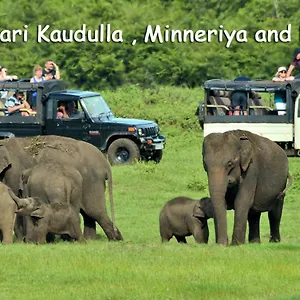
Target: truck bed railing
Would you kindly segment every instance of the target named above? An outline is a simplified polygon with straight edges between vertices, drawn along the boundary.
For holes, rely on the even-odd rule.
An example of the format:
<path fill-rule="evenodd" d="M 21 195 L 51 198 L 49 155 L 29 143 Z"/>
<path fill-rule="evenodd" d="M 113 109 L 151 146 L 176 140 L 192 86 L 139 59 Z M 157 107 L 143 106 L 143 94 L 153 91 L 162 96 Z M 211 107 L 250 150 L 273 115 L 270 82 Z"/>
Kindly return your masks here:
<path fill-rule="evenodd" d="M 235 109 L 232 109 L 225 105 L 219 105 L 209 104 L 205 106 L 208 106 L 206 107 L 213 108 L 222 108 L 228 111 L 231 111 Z M 254 105 L 256 106 L 250 105 L 252 106 L 248 106 L 248 109 L 265 109 L 269 111 L 273 111 L 274 109 L 270 108 L 272 107 L 266 106 L 258 106 Z"/>

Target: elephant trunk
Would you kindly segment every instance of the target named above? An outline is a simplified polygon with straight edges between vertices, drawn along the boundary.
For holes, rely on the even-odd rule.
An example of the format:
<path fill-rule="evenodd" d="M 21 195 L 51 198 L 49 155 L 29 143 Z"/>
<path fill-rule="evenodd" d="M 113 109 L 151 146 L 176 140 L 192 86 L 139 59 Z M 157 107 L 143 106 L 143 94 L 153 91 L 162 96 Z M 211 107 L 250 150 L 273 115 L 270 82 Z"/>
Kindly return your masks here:
<path fill-rule="evenodd" d="M 8 192 L 10 196 L 16 204 L 18 208 L 22 208 L 22 207 L 26 206 L 26 200 L 18 197 L 19 196 L 16 196 L 10 188 L 8 188 Z"/>
<path fill-rule="evenodd" d="M 226 205 L 225 196 L 227 189 L 227 179 L 225 171 L 221 169 L 210 171 L 208 173 L 208 177 L 209 191 L 214 211 L 214 220 L 216 236 L 216 242 L 219 244 L 226 245 L 228 244 L 227 227 L 227 219 L 226 214 L 227 210 Z"/>

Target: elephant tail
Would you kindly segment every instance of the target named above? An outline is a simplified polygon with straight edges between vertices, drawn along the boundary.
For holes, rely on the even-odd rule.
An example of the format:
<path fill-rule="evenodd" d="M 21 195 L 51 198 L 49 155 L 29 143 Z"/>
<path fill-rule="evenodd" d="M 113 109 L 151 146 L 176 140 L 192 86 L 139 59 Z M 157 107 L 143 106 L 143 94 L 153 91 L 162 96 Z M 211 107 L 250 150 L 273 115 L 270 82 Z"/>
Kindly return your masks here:
<path fill-rule="evenodd" d="M 108 182 L 109 194 L 109 198 L 111 211 L 111 215 L 113 226 L 114 232 L 116 232 L 118 231 L 115 224 L 114 204 L 113 195 L 112 172 L 110 171 L 112 170 L 108 170 L 107 178 Z"/>
<path fill-rule="evenodd" d="M 287 184 L 284 190 L 278 195 L 277 199 L 279 200 L 283 200 L 283 198 L 284 198 L 287 191 L 290 187 L 292 185 L 293 179 L 290 173 L 288 173 L 288 178 L 287 178 L 288 180 Z"/>

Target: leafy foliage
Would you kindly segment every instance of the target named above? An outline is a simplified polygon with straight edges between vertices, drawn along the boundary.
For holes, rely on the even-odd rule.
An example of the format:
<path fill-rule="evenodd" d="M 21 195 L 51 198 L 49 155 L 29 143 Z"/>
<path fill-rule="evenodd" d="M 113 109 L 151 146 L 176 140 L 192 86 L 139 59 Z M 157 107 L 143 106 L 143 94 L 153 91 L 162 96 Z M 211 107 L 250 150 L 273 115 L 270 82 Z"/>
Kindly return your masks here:
<path fill-rule="evenodd" d="M 233 78 L 239 75 L 245 75 L 255 78 L 268 79 L 272 77 L 278 66 L 290 64 L 293 50 L 298 45 L 298 22 L 300 15 L 297 1 L 280 2 L 276 0 L 224 1 L 191 0 L 187 1 L 176 0 L 172 1 L 91 1 L 84 3 L 78 0 L 68 1 L 68 5 L 56 0 L 50 2 L 33 0 L 29 2 L 24 0 L 12 1 L 0 1 L 1 21 L 0 30 L 24 29 L 24 25 L 28 25 L 28 41 L 24 42 L 19 35 L 15 43 L 2 43 L 1 65 L 7 65 L 11 74 L 15 73 L 21 77 L 32 77 L 32 69 L 35 64 L 43 65 L 45 60 L 50 57 L 61 67 L 62 77 L 69 81 L 71 85 L 86 89 L 98 89 L 115 88 L 121 85 L 136 84 L 147 88 L 157 84 L 196 87 L 202 84 L 205 80 L 213 78 Z M 229 48 L 225 48 L 226 40 L 223 35 L 223 42 L 218 42 L 217 36 L 212 36 L 211 42 L 189 43 L 170 42 L 166 43 L 145 43 L 143 39 L 147 25 L 160 25 L 163 30 L 168 25 L 169 29 L 218 30 L 222 24 L 224 30 L 247 30 L 248 43 L 240 43 L 233 40 Z M 123 43 L 104 42 L 92 43 L 87 42 L 57 43 L 37 42 L 37 25 L 50 25 L 46 35 L 53 30 L 74 30 L 81 29 L 82 24 L 86 24 L 87 29 L 97 30 L 100 24 L 111 24 L 111 30 L 123 30 Z M 285 30 L 288 23 L 292 25 L 292 43 L 273 42 L 267 43 L 257 43 L 252 36 L 259 29 Z M 130 45 L 133 39 L 137 40 L 135 46 Z"/>

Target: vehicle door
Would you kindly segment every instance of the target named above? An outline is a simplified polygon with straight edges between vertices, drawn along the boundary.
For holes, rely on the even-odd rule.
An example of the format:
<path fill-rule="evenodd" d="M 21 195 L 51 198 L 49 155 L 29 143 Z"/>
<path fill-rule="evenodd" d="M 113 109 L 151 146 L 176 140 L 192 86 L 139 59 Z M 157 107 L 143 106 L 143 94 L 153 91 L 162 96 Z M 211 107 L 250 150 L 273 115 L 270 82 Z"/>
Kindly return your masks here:
<path fill-rule="evenodd" d="M 90 124 L 83 111 L 79 101 L 77 99 L 73 99 L 65 100 L 61 101 L 57 99 L 48 99 L 46 106 L 46 134 L 50 135 L 50 134 L 69 137 L 79 140 L 87 141 L 89 126 L 90 128 Z M 59 106 L 60 108 L 62 102 L 66 107 L 71 104 L 72 101 L 75 105 L 75 113 L 69 114 L 71 116 L 68 118 L 63 117 L 61 111 L 59 111 Z"/>

